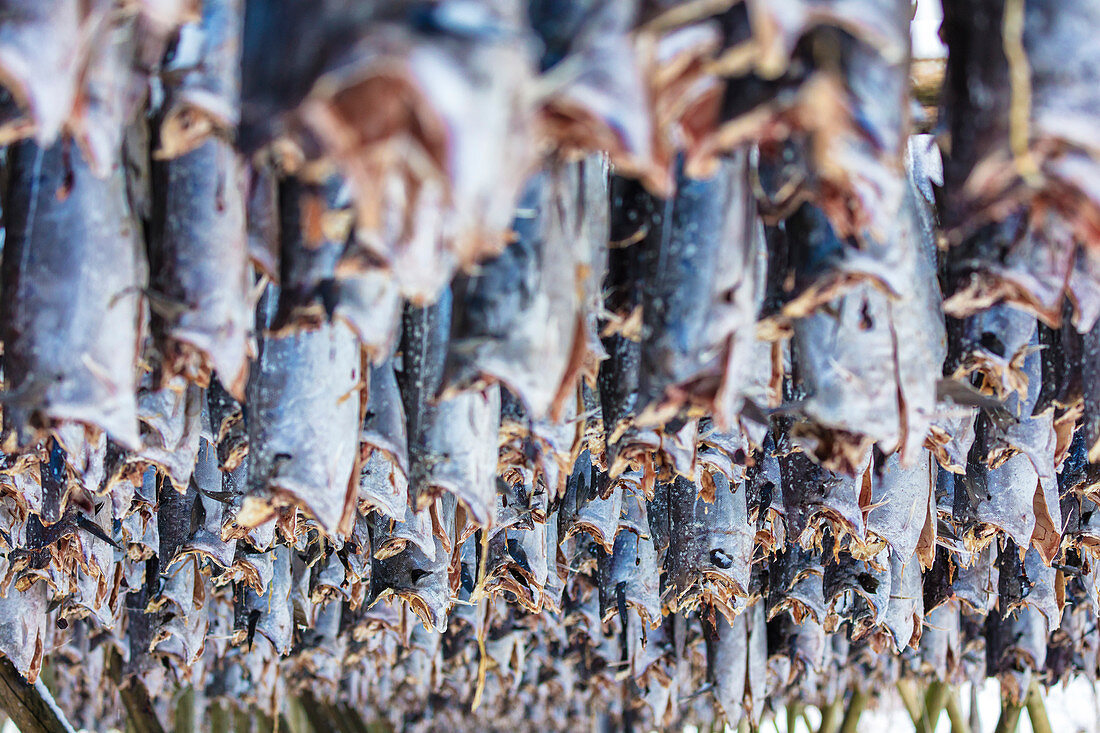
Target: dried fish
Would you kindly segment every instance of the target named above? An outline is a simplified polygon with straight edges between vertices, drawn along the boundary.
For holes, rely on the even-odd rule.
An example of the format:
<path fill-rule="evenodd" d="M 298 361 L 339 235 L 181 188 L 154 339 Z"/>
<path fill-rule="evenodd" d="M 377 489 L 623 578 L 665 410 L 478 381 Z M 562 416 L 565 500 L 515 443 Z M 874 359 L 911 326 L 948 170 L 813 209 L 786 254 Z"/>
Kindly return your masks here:
<path fill-rule="evenodd" d="M 975 684 L 997 676 L 1010 705 L 1059 680 L 1096 676 L 1100 491 L 1096 329 L 1100 308 L 1095 122 L 1094 5 L 1083 0 L 946 3 L 948 60 L 939 120 L 930 122 L 932 61 L 911 59 L 908 0 L 394 1 L 97 0 L 0 3 L 0 181 L 3 185 L 0 512 L 0 650 L 12 690 L 44 698 L 46 686 L 20 686 L 45 671 L 59 713 L 85 729 L 185 727 L 200 714 L 215 728 L 313 725 L 343 730 L 604 729 L 755 728 L 807 704 L 822 711 L 822 730 L 851 729 L 862 706 L 897 684 Z"/>
<path fill-rule="evenodd" d="M 698 487 L 692 482 L 678 477 L 670 492 L 670 544 L 665 563 L 669 573 L 669 582 L 673 608 L 691 609 L 703 601 L 731 616 L 738 600 L 749 595 L 752 554 L 756 527 L 749 521 L 744 487 L 732 484 L 721 474 L 712 474 L 715 490 L 713 503 L 708 503 L 699 495 Z"/>
<path fill-rule="evenodd" d="M 247 377 L 250 332 L 252 327 L 251 275 L 246 244 L 244 173 L 234 150 L 223 140 L 213 139 L 200 143 L 192 151 L 156 166 L 157 217 L 151 241 L 150 261 L 153 275 L 150 282 L 150 305 L 164 341 L 160 344 L 168 374 L 180 373 L 205 386 L 213 371 L 231 394 L 242 400 Z"/>
<path fill-rule="evenodd" d="M 298 505 L 317 520 L 326 533 L 347 532 L 351 512 L 355 511 L 358 483 L 351 480 L 358 451 L 360 367 L 359 348 L 353 333 L 341 323 L 332 323 L 313 331 L 280 336 L 268 335 L 261 341 L 260 353 L 249 380 L 247 425 L 249 437 L 248 496 L 233 521 L 251 528 L 270 518 L 278 505 Z M 260 308 L 270 319 L 276 288 L 271 285 Z"/>
<path fill-rule="evenodd" d="M 409 465 L 405 415 L 392 362 L 388 361 L 371 367 L 367 386 L 369 397 L 365 408 L 360 439 L 360 452 L 365 456 L 360 469 L 360 501 L 372 508 L 394 519 L 405 516 L 407 502 Z"/>
<path fill-rule="evenodd" d="M 62 141 L 46 149 L 26 141 L 13 147 L 9 159 L 11 182 L 4 203 L 7 238 L 4 248 L 4 375 L 8 392 L 4 419 L 20 432 L 19 443 L 29 442 L 26 430 L 33 422 L 71 420 L 104 429 L 112 439 L 131 449 L 138 447 L 135 367 L 144 313 L 140 293 L 146 277 L 146 264 L 140 250 L 137 227 L 129 208 L 122 169 L 116 165 L 105 179 L 96 178 L 82 156 Z"/>
<path fill-rule="evenodd" d="M 513 227 L 516 240 L 499 256 L 481 266 L 477 274 L 458 278 L 454 284 L 455 304 L 444 382 L 453 390 L 480 384 L 489 379 L 499 380 L 521 399 L 534 420 L 544 417 L 558 399 L 576 351 L 586 348 L 583 331 L 581 294 L 574 286 L 580 267 L 594 258 L 587 250 L 598 244 L 576 236 L 585 203 L 579 199 L 584 193 L 576 166 L 562 166 L 531 178 L 519 203 Z"/>
<path fill-rule="evenodd" d="M 181 28 L 175 54 L 163 72 L 168 88 L 166 112 L 161 123 L 159 157 L 170 158 L 181 156 L 199 147 L 212 135 L 229 137 L 240 120 L 240 82 L 238 74 L 241 55 L 241 39 L 245 3 L 241 0 L 202 0 L 202 19 Z"/>

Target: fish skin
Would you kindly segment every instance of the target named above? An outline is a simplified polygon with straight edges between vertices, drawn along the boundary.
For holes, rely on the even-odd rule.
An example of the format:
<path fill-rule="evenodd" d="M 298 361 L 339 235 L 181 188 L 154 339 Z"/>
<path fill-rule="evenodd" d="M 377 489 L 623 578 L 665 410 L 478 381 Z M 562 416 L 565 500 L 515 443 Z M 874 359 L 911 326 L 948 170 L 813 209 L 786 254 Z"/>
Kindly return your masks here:
<path fill-rule="evenodd" d="M 825 620 L 826 606 L 823 591 L 823 559 L 820 553 L 805 549 L 796 544 L 791 544 L 782 552 L 777 552 L 769 561 L 769 585 L 766 601 L 767 618 L 771 620 L 786 610 L 796 623 L 812 622 L 820 625 Z"/>
<path fill-rule="evenodd" d="M 242 116 L 239 139 L 245 152 L 253 152 L 285 133 L 317 157 L 329 157 L 354 185 L 356 217 L 362 226 L 357 254 L 390 265 L 402 295 L 422 304 L 432 302 L 458 268 L 469 268 L 504 249 L 515 202 L 536 159 L 530 140 L 534 122 L 533 100 L 523 91 L 534 77 L 534 53 L 522 32 L 522 9 L 519 1 L 427 4 L 387 2 L 366 7 L 338 0 L 316 7 L 296 0 L 268 4 L 251 2 L 246 5 L 242 60 Z M 265 51 L 281 41 L 292 42 L 299 50 L 274 59 Z M 419 210 L 420 215 L 401 222 L 407 205 Z M 416 155 L 392 155 L 399 148 Z"/>
<path fill-rule="evenodd" d="M 176 55 L 164 73 L 167 89 L 166 111 L 161 122 L 159 157 L 176 157 L 195 149 L 212 135 L 230 137 L 240 121 L 240 86 L 241 50 L 245 0 L 203 0 L 200 19 L 183 32 L 193 32 L 199 37 L 201 46 L 197 58 L 182 58 Z"/>
<path fill-rule="evenodd" d="M 226 514 L 226 502 L 211 498 L 208 493 L 221 493 L 223 486 L 223 476 L 218 464 L 217 450 L 207 439 L 201 438 L 193 478 L 198 494 L 195 500 L 202 508 L 200 514 L 201 521 L 192 527 L 190 535 L 181 548 L 182 552 L 194 553 L 208 559 L 224 568 L 232 566 L 236 550 L 237 539 L 223 540 L 222 535 L 223 518 Z"/>
<path fill-rule="evenodd" d="M 706 638 L 707 664 L 707 679 L 713 686 L 714 697 L 728 725 L 734 727 L 744 716 L 743 702 L 748 670 L 749 645 L 748 614 L 742 612 L 731 621 L 722 614 L 714 614 L 712 622 L 703 621 Z"/>
<path fill-rule="evenodd" d="M 937 248 L 933 226 L 933 213 L 914 180 L 917 171 L 910 166 L 909 178 L 894 235 L 900 243 L 894 247 L 895 257 L 887 259 L 887 268 L 896 269 L 893 283 L 903 283 L 895 289 L 897 297 L 889 300 L 890 318 L 895 345 L 896 378 L 899 389 L 899 410 L 903 425 L 898 447 L 906 466 L 912 466 L 923 458 L 922 445 L 935 419 L 937 407 L 936 376 L 947 356 L 948 343 L 942 305 L 942 297 L 937 277 Z"/>
<path fill-rule="evenodd" d="M 830 309 L 821 308 L 793 322 L 792 359 L 806 394 L 802 407 L 805 414 L 825 429 L 842 430 L 878 444 L 889 450 L 898 445 L 901 435 L 895 343 L 891 327 L 889 299 L 874 286 L 864 281 L 833 301 Z M 840 459 L 839 465 L 850 471 L 850 464 L 858 461 Z"/>
<path fill-rule="evenodd" d="M 142 447 L 130 460 L 151 462 L 159 467 L 168 477 L 178 492 L 186 491 L 194 470 L 199 450 L 202 408 L 206 401 L 204 390 L 196 385 L 183 383 L 179 380 L 157 389 L 151 389 L 148 384 L 138 392 L 138 417 L 144 435 Z"/>
<path fill-rule="evenodd" d="M 1088 459 L 1092 463 L 1100 462 L 1100 391 L 1097 387 L 1097 381 L 1100 377 L 1100 324 L 1083 335 L 1081 355 L 1081 381 L 1083 389 L 1083 413 L 1081 419 L 1081 432 L 1085 441 Z"/>
<path fill-rule="evenodd" d="M 277 191 L 281 234 L 279 241 L 279 285 L 277 307 L 269 326 L 276 333 L 288 333 L 295 330 L 313 328 L 330 321 L 334 308 L 334 290 L 335 270 L 345 242 L 331 240 L 325 236 L 323 219 L 340 196 L 341 180 L 335 176 L 319 185 L 309 184 L 296 177 L 284 177 L 279 180 Z"/>
<path fill-rule="evenodd" d="M 574 276 L 565 256 L 567 249 L 549 241 L 553 203 L 548 193 L 551 186 L 550 174 L 539 172 L 529 179 L 517 204 L 517 212 L 512 224 L 515 239 L 500 255 L 483 264 L 477 273 L 459 277 L 454 285 L 454 303 L 444 376 L 444 394 L 498 380 L 522 399 L 534 418 L 543 417 L 558 387 L 555 378 L 563 370 L 568 340 L 572 335 L 572 313 L 550 311 L 556 297 L 568 302 L 568 288 L 563 285 Z M 532 367 L 539 364 L 538 374 Z"/>
<path fill-rule="evenodd" d="M 247 589 L 244 604 L 249 615 L 248 628 L 249 639 L 248 647 L 252 646 L 251 638 L 257 632 L 268 639 L 278 655 L 287 655 L 291 650 L 293 627 L 293 612 L 291 602 L 291 549 L 285 545 L 280 545 L 269 551 L 272 564 L 272 574 L 264 592 L 260 593 L 251 588 Z M 253 622 L 251 618 L 257 615 L 257 619 Z"/>
<path fill-rule="evenodd" d="M 494 384 L 482 391 L 461 394 L 440 401 L 433 410 L 430 424 L 423 439 L 424 453 L 416 458 L 423 473 L 419 477 L 417 499 L 424 496 L 436 496 L 444 492 L 453 494 L 467 511 L 475 524 L 488 529 L 493 525 L 496 500 L 497 439 L 500 423 L 500 387 Z M 413 464 L 413 475 L 417 477 L 417 464 Z"/>
<path fill-rule="evenodd" d="M 643 331 L 639 377 L 639 411 L 664 400 L 667 389 L 695 377 L 699 368 L 705 328 L 704 316 L 708 313 L 721 243 L 726 233 L 723 219 L 733 184 L 732 166 L 723 166 L 714 176 L 699 180 L 689 179 L 679 171 L 676 193 L 653 223 L 661 228 L 656 236 L 646 236 L 640 244 Z"/>
<path fill-rule="evenodd" d="M 919 651 L 921 671 L 936 675 L 941 679 L 947 679 L 957 671 L 948 666 L 956 666 L 961 655 L 960 612 L 957 603 L 948 603 L 926 613 Z"/>
<path fill-rule="evenodd" d="M 638 3 L 595 0 L 565 4 L 550 0 L 537 0 L 528 3 L 529 23 L 544 47 L 537 64 L 549 87 L 538 110 L 548 137 L 563 150 L 607 150 L 616 168 L 638 176 L 653 175 L 653 122 L 643 91 L 645 83 L 642 54 L 629 35 Z"/>
<path fill-rule="evenodd" d="M 601 613 L 605 621 L 621 611 L 618 596 L 621 591 L 623 607 L 636 609 L 643 624 L 653 629 L 661 624 L 660 581 L 660 569 L 653 540 L 649 535 L 644 506 L 632 497 L 627 497 L 623 503 L 623 519 L 630 518 L 633 524 L 646 527 L 644 532 L 629 531 L 622 523 L 615 537 L 613 552 L 601 554 L 598 563 Z"/>
<path fill-rule="evenodd" d="M 482 264 L 477 273 L 459 277 L 454 284 L 455 304 L 444 381 L 444 394 L 497 379 L 521 399 L 536 421 L 562 409 L 555 406 L 563 397 L 564 384 L 582 364 L 572 365 L 578 351 L 587 351 L 583 324 L 586 292 L 575 285 L 578 277 L 595 258 L 592 248 L 605 246 L 584 236 L 587 178 L 585 165 L 558 163 L 530 178 L 519 201 L 513 225 L 514 240 L 500 255 Z"/>
<path fill-rule="evenodd" d="M 875 466 L 871 473 L 871 487 L 870 507 L 866 512 L 866 526 L 868 534 L 879 538 L 892 548 L 905 564 L 914 555 L 927 521 L 933 519 L 935 483 L 931 454 L 926 451 L 913 468 L 902 467 L 900 455 L 893 454 Z"/>
<path fill-rule="evenodd" d="M 344 273 L 338 262 L 335 281 L 329 286 L 335 291 L 334 297 L 333 316 L 346 322 L 356 334 L 372 364 L 381 363 L 392 354 L 400 333 L 402 305 L 400 295 L 391 273 L 381 268 L 374 268 Z"/>
<path fill-rule="evenodd" d="M 641 347 L 638 334 L 623 332 L 642 310 L 642 291 L 638 283 L 643 271 L 642 249 L 647 240 L 656 241 L 660 236 L 664 205 L 637 182 L 613 175 L 611 183 L 611 214 L 610 235 L 613 245 L 608 256 L 608 267 L 604 284 L 604 307 L 608 314 L 600 320 L 601 339 L 608 358 L 601 362 L 597 381 L 604 425 L 607 456 L 606 465 L 610 467 L 620 462 L 619 456 L 627 451 L 631 442 L 631 429 L 638 409 L 637 398 L 640 377 Z"/>
<path fill-rule="evenodd" d="M 354 44 L 355 35 L 346 32 L 348 28 L 357 28 L 375 16 L 377 8 L 343 0 L 326 1 L 320 8 L 305 0 L 288 0 L 272 3 L 248 0 L 244 7 L 241 55 L 241 143 L 246 151 L 256 150 L 285 129 L 285 114 L 299 105 L 309 93 L 315 81 L 315 70 L 323 69 L 327 53 L 337 56 Z M 276 46 L 293 50 L 274 59 L 268 51 Z"/>
<path fill-rule="evenodd" d="M 446 630 L 453 592 L 448 575 L 450 556 L 442 539 L 436 534 L 433 539 L 435 546 L 434 559 L 430 559 L 417 545 L 408 544 L 402 552 L 381 560 L 375 559 L 372 575 L 373 581 L 371 604 L 378 604 L 386 595 L 393 594 L 409 604 L 426 628 L 441 631 Z M 450 504 L 452 509 L 441 512 L 453 525 L 453 498 L 436 499 L 439 504 Z"/>
<path fill-rule="evenodd" d="M 111 5 L 104 0 L 83 4 L 77 0 L 7 0 L 0 8 L 0 12 L 8 19 L 0 35 L 0 64 L 13 96 L 27 108 L 35 126 L 35 139 L 40 146 L 49 147 L 55 143 L 72 111 L 79 91 L 79 76 L 92 50 L 93 41 L 105 25 Z"/>
<path fill-rule="evenodd" d="M 407 305 L 403 315 L 402 335 L 399 346 L 401 357 L 397 378 L 406 419 L 408 446 L 410 503 L 416 507 L 426 506 L 431 497 L 425 484 L 427 473 L 425 458 L 428 454 L 426 439 L 435 416 L 435 400 L 441 384 L 450 326 L 452 300 L 448 289 L 432 306 L 422 307 Z"/>
<path fill-rule="evenodd" d="M 1009 700 L 1022 701 L 1027 691 L 1032 673 L 1043 668 L 1046 662 L 1048 631 L 1045 616 L 1033 607 L 1025 607 L 1005 618 L 992 614 L 987 625 L 987 664 L 986 675 L 998 677 L 1004 690 L 1004 694 Z"/>
<path fill-rule="evenodd" d="M 559 508 L 559 536 L 564 540 L 583 531 L 607 553 L 612 553 L 621 515 L 623 490 L 619 483 L 610 481 L 607 475 L 594 466 L 589 452 L 583 450 L 568 481 L 566 493 Z M 600 488 L 611 485 L 610 491 L 602 492 Z"/>
<path fill-rule="evenodd" d="M 384 559 L 398 553 L 404 548 L 410 545 L 417 547 L 429 561 L 436 561 L 436 545 L 433 532 L 431 508 L 417 512 L 407 505 L 405 512 L 398 521 L 376 514 L 371 517 L 371 555 L 376 559 Z"/>
<path fill-rule="evenodd" d="M 866 633 L 868 624 L 873 627 L 885 621 L 892 585 L 892 578 L 888 557 L 888 550 L 884 550 L 868 561 L 858 560 L 849 553 L 842 551 L 835 555 L 832 545 L 836 542 L 829 535 L 824 543 L 823 554 L 827 558 L 824 565 L 823 582 L 824 599 L 829 611 L 825 621 L 826 630 L 833 628 L 839 621 L 848 620 L 853 623 L 853 635 Z"/>
<path fill-rule="evenodd" d="M 923 594 L 921 584 L 922 575 L 919 563 L 913 555 L 907 557 L 892 550 L 890 554 L 890 570 L 891 574 L 889 602 L 882 623 L 888 630 L 894 647 L 899 653 L 908 646 L 919 649 L 925 615 L 923 605 Z"/>
<path fill-rule="evenodd" d="M 4 249 L 4 365 L 9 397 L 18 396 L 5 411 L 5 420 L 22 434 L 34 416 L 50 420 L 73 420 L 104 429 L 112 439 L 131 450 L 140 447 L 137 422 L 135 367 L 145 314 L 140 292 L 146 281 L 147 269 L 126 195 L 123 170 L 115 165 L 106 179 L 96 178 L 78 151 L 67 152 L 62 142 L 46 150 L 26 141 L 13 147 L 10 157 L 12 183 L 4 203 L 8 236 Z"/>
<path fill-rule="evenodd" d="M 249 448 L 248 495 L 262 503 L 245 521 L 251 526 L 271 517 L 276 504 L 298 505 L 316 519 L 326 534 L 342 533 L 349 507 L 354 508 L 356 493 L 350 489 L 358 448 L 360 421 L 360 352 L 354 335 L 343 323 L 331 323 L 312 331 L 279 336 L 268 333 L 261 341 L 260 352 L 249 379 L 247 425 Z M 259 310 L 270 319 L 277 288 L 271 285 Z"/>
<path fill-rule="evenodd" d="M 700 497 L 695 483 L 678 476 L 670 493 L 670 547 L 663 566 L 667 568 L 673 601 L 677 608 L 692 608 L 701 602 L 710 603 L 727 615 L 731 615 L 732 609 L 750 593 L 752 546 L 755 535 L 755 524 L 750 524 L 744 487 L 731 484 L 722 474 L 714 474 L 715 500 L 710 505 Z"/>
<path fill-rule="evenodd" d="M 368 382 L 368 396 L 360 436 L 360 452 L 370 451 L 370 455 L 360 468 L 360 501 L 364 501 L 377 510 L 395 519 L 403 517 L 408 501 L 408 443 L 404 410 L 392 360 L 370 367 Z"/>
<path fill-rule="evenodd" d="M 773 233 L 769 240 L 769 269 L 763 333 L 778 339 L 790 328 L 793 368 L 802 389 L 798 406 L 811 422 L 798 428 L 820 460 L 850 473 L 872 442 L 888 453 L 900 449 L 907 465 L 916 460 L 928 431 L 936 417 L 936 374 L 941 367 L 947 347 L 936 274 L 936 252 L 930 212 L 914 181 L 904 179 L 888 229 L 862 241 L 840 235 L 821 208 L 803 203 L 784 222 L 785 235 Z"/>
<path fill-rule="evenodd" d="M 900 0 L 824 4 L 799 0 L 784 0 L 779 4 L 757 1 L 736 7 L 726 15 L 726 46 L 714 65 L 727 79 L 716 106 L 716 119 L 695 157 L 701 157 L 757 140 L 765 155 L 776 148 L 803 148 L 803 164 L 795 166 L 791 183 L 801 199 L 810 198 L 829 211 L 830 219 L 846 235 L 880 237 L 891 225 L 891 213 L 905 191 L 901 171 L 909 125 L 905 108 L 908 62 L 908 10 Z"/>
<path fill-rule="evenodd" d="M 248 449 L 247 427 L 244 421 L 244 410 L 240 402 L 223 387 L 218 379 L 213 378 L 206 393 L 207 399 L 207 408 L 211 425 L 212 441 L 216 446 L 219 467 L 226 472 L 236 470 L 247 455 Z"/>
<path fill-rule="evenodd" d="M 900 420 L 895 363 L 895 345 L 889 325 L 889 313 L 886 298 L 872 286 L 865 284 L 858 287 L 836 303 L 836 316 L 820 311 L 795 321 L 792 351 L 798 374 L 808 394 L 803 406 L 807 415 L 825 431 L 843 431 L 858 437 L 857 448 L 877 441 L 889 450 L 900 441 Z M 841 470 L 851 471 L 861 460 L 831 455 L 828 443 L 822 439 L 822 445 L 815 453 Z M 871 327 L 864 329 L 862 323 L 872 323 Z"/>
<path fill-rule="evenodd" d="M 231 145 L 219 139 L 210 139 L 180 157 L 154 165 L 155 221 L 150 239 L 151 288 L 159 298 L 153 303 L 155 329 L 169 374 L 182 373 L 195 382 L 206 384 L 212 371 L 235 398 L 243 399 L 247 377 L 254 303 L 250 297 L 252 278 L 246 242 L 244 170 Z"/>
<path fill-rule="evenodd" d="M 280 273 L 280 251 L 281 247 L 280 222 L 281 217 L 278 172 L 273 164 L 255 164 L 247 168 L 246 226 L 249 258 L 258 274 L 266 275 L 269 279 L 278 280 Z"/>
<path fill-rule="evenodd" d="M 395 372 L 392 361 L 388 361 L 370 368 L 369 388 L 370 394 L 362 429 L 362 439 L 373 447 L 390 453 L 403 468 L 408 462 L 404 457 L 407 450 L 405 432 L 405 419 Z"/>
<path fill-rule="evenodd" d="M 861 542 L 865 537 L 865 523 L 859 500 L 865 467 L 857 472 L 858 479 L 836 473 L 812 461 L 805 452 L 797 451 L 779 454 L 779 462 L 783 499 L 785 506 L 787 532 L 791 542 L 810 547 L 824 524 L 834 524 Z"/>
<path fill-rule="evenodd" d="M 533 612 L 541 612 L 543 601 L 542 595 L 549 573 L 546 536 L 548 526 L 544 523 L 533 523 L 530 527 L 516 526 L 500 529 L 490 534 L 485 588 L 489 592 L 499 594 Z"/>
<path fill-rule="evenodd" d="M 1097 220 L 1093 183 L 1097 172 L 1088 152 L 1092 139 L 1080 122 L 1088 110 L 1096 108 L 1098 100 L 1094 89 L 1096 52 L 1080 29 L 1095 20 L 1097 11 L 1090 3 L 1033 3 L 1024 8 L 1020 37 L 1011 45 L 1004 44 L 999 34 L 988 33 L 987 28 L 999 28 L 1005 22 L 1006 4 L 992 1 L 972 5 L 950 3 L 945 8 L 943 36 L 949 52 L 941 114 L 955 144 L 946 163 L 942 197 L 945 229 L 949 239 L 957 243 L 986 223 L 1002 221 L 1025 206 L 1050 207 L 1067 221 L 1075 239 L 1084 242 L 1091 241 Z M 1013 72 L 1020 59 L 1007 53 L 1018 43 L 1029 75 L 1029 102 L 1024 115 L 1014 105 Z M 1042 185 L 1028 184 L 1042 176 Z M 1020 140 L 1021 127 L 1028 137 Z"/>

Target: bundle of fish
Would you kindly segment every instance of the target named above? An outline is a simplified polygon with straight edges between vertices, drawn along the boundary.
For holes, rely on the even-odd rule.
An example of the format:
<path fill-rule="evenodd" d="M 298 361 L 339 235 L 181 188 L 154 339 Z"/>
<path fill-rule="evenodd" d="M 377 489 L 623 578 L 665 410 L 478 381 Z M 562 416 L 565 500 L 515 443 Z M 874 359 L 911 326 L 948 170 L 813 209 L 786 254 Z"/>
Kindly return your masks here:
<path fill-rule="evenodd" d="M 758 723 L 781 709 L 870 695 L 909 681 L 958 683 L 996 677 L 1014 703 L 1038 686 L 1098 673 L 1100 525 L 1100 52 L 1100 0 L 945 0 L 946 75 L 933 135 L 912 135 L 921 108 L 910 97 L 909 0 L 0 0 L 0 138 L 3 142 L 2 361 L 0 484 L 0 654 L 29 685 L 42 674 L 73 726 L 165 725 L 183 706 L 224 725 L 230 707 L 292 717 L 303 704 L 314 727 L 361 728 L 555 730 Z"/>

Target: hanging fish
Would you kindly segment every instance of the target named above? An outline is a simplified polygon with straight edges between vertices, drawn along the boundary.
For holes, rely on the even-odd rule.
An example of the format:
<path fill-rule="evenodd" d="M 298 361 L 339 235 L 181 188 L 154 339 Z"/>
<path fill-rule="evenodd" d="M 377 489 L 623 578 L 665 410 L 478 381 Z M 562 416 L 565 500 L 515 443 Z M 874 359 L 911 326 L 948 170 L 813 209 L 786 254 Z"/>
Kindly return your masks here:
<path fill-rule="evenodd" d="M 732 484 L 720 474 L 714 474 L 715 496 L 713 503 L 708 503 L 698 495 L 698 487 L 692 482 L 678 477 L 670 493 L 670 547 L 664 563 L 669 575 L 671 606 L 690 610 L 703 601 L 730 616 L 749 594 L 755 524 L 750 524 L 744 486 Z"/>
<path fill-rule="evenodd" d="M 235 398 L 242 399 L 247 375 L 252 319 L 252 278 L 247 256 L 243 168 L 228 142 L 212 138 L 181 157 L 154 165 L 155 221 L 150 242 L 150 304 L 167 374 L 182 374 L 204 386 L 214 372 Z"/>
<path fill-rule="evenodd" d="M 175 54 L 162 73 L 167 85 L 166 111 L 160 127 L 160 146 L 156 156 L 164 158 L 173 158 L 184 155 L 201 146 L 212 136 L 228 138 L 240 122 L 240 80 L 239 73 L 245 0 L 202 0 L 202 19 L 182 27 Z"/>
<path fill-rule="evenodd" d="M 512 224 L 516 240 L 498 256 L 482 265 L 477 274 L 459 277 L 454 284 L 455 304 L 445 374 L 444 395 L 497 379 L 520 398 L 534 419 L 544 418 L 558 400 L 574 353 L 586 345 L 574 341 L 583 337 L 581 292 L 574 286 L 580 266 L 593 258 L 583 249 L 594 244 L 575 237 L 580 217 L 584 216 L 581 185 L 570 166 L 562 165 L 529 179 Z"/>
<path fill-rule="evenodd" d="M 358 436 L 361 417 L 358 394 L 361 362 L 355 335 L 341 323 L 334 323 L 313 331 L 264 338 L 248 385 L 248 497 L 233 521 L 249 528 L 268 520 L 279 505 L 301 506 L 328 534 L 345 533 L 356 506 L 358 481 L 352 482 L 358 447 Z M 270 323 L 277 289 L 271 285 L 259 310 L 265 318 L 261 323 Z"/>
<path fill-rule="evenodd" d="M 403 550 L 392 556 L 380 559 L 376 558 L 372 574 L 374 583 L 371 604 L 377 604 L 392 594 L 406 603 L 426 627 L 441 631 L 447 629 L 447 614 L 451 604 L 452 588 L 448 573 L 450 558 L 447 546 L 441 536 L 449 538 L 453 531 L 454 513 L 454 498 L 445 497 L 436 500 L 432 512 L 438 524 L 433 534 L 434 551 L 430 557 L 415 545 L 407 544 Z"/>
<path fill-rule="evenodd" d="M 370 368 L 367 387 L 369 397 L 365 408 L 360 438 L 361 465 L 359 487 L 359 501 L 393 519 L 404 518 L 408 503 L 408 446 L 405 415 L 392 361 L 388 360 Z"/>
<path fill-rule="evenodd" d="M 69 419 L 104 429 L 112 439 L 132 450 L 140 445 L 137 423 L 135 369 L 144 314 L 140 291 L 146 281 L 146 264 L 139 247 L 137 226 L 129 208 L 122 167 L 114 165 L 106 178 L 96 178 L 81 154 L 63 141 L 46 150 L 26 141 L 15 146 L 9 153 L 10 183 L 4 205 L 7 233 L 3 270 L 4 304 L 4 375 L 8 391 L 4 421 L 18 431 L 17 443 L 27 443 L 29 424 Z"/>

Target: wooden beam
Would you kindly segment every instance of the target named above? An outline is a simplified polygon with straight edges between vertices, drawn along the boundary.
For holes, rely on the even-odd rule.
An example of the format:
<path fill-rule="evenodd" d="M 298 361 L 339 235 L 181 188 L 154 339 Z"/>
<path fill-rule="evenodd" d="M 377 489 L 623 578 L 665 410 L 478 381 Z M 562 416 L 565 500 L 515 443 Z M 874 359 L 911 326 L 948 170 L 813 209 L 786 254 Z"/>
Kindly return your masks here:
<path fill-rule="evenodd" d="M 210 720 L 210 727 L 212 731 L 222 731 L 227 732 L 233 730 L 232 721 L 232 713 L 227 704 L 223 702 L 215 702 L 206 710 Z"/>
<path fill-rule="evenodd" d="M 939 105 L 945 74 L 946 59 L 941 58 L 915 59 L 911 61 L 910 70 L 911 94 L 923 110 L 924 120 L 915 121 L 914 127 L 916 132 L 931 132 L 935 127 L 938 120 Z"/>
<path fill-rule="evenodd" d="M 234 733 L 253 733 L 253 709 L 250 707 L 234 707 L 233 711 L 234 727 Z"/>
<path fill-rule="evenodd" d="M 970 730 L 979 733 L 983 730 L 981 720 L 978 689 L 978 685 L 971 685 L 970 694 L 970 699 L 968 709 L 968 719 Z"/>
<path fill-rule="evenodd" d="M 310 694 L 306 693 L 301 696 L 299 700 L 301 707 L 310 726 L 316 733 L 329 733 L 337 729 L 337 725 L 331 719 L 328 712 L 320 702 Z"/>
<path fill-rule="evenodd" d="M 945 75 L 946 60 L 942 58 L 932 58 L 928 59 L 914 59 L 911 63 L 910 70 L 912 94 L 924 108 L 934 108 L 938 106 Z"/>
<path fill-rule="evenodd" d="M 27 681 L 7 658 L 0 656 L 0 705 L 22 733 L 73 733 L 74 730 L 54 701 L 49 691 L 40 679 L 33 684 Z"/>
<path fill-rule="evenodd" d="M 137 733 L 164 733 L 164 729 L 157 715 L 148 691 L 142 683 L 135 679 L 131 679 L 119 685 L 118 689 L 128 716 L 129 721 Z"/>
<path fill-rule="evenodd" d="M 349 705 L 342 703 L 333 703 L 333 707 L 341 717 L 349 725 L 351 730 L 355 733 L 368 733 L 368 727 L 359 712 Z"/>

